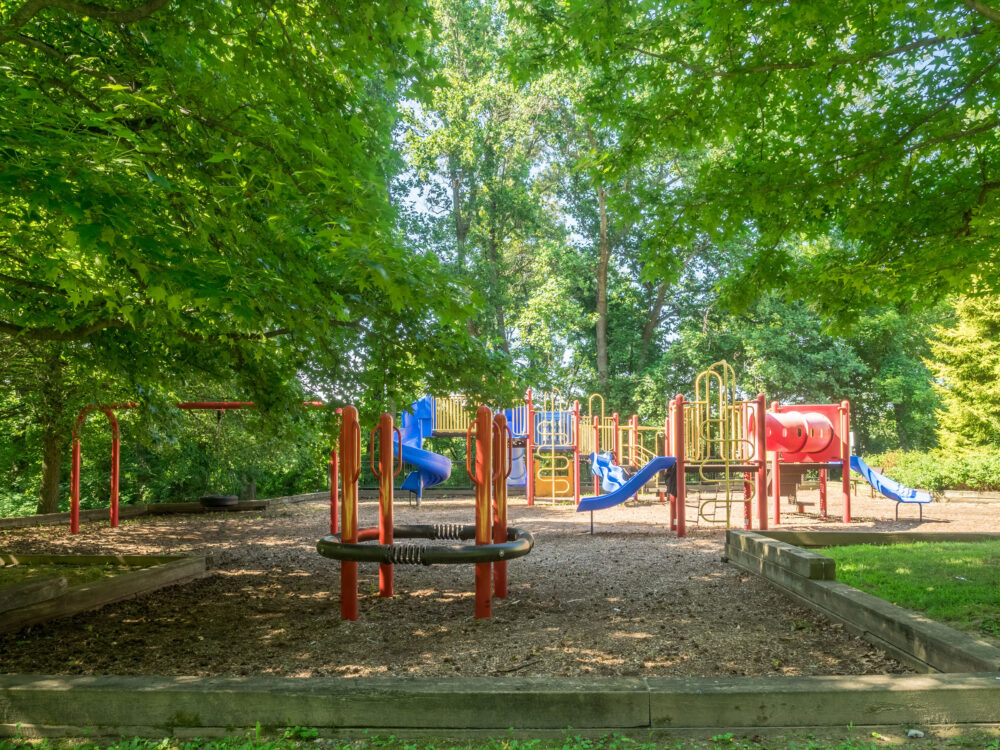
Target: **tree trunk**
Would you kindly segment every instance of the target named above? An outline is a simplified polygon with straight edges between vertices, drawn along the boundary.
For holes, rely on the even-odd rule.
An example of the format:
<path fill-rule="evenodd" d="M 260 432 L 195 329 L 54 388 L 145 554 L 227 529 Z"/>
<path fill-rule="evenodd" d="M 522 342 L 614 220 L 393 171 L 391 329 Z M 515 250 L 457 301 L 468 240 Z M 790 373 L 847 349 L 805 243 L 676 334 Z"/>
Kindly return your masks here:
<path fill-rule="evenodd" d="M 452 156 L 449 160 L 450 166 L 449 170 L 452 196 L 452 214 L 456 235 L 457 265 L 461 270 L 465 270 L 466 256 L 466 240 L 469 227 L 468 222 L 463 220 L 462 211 L 461 179 L 459 173 L 458 160 Z"/>
<path fill-rule="evenodd" d="M 599 251 L 599 260 L 597 272 L 597 284 L 596 307 L 597 318 L 596 327 L 596 345 L 598 381 L 600 390 L 606 393 L 609 379 L 607 293 L 608 270 L 610 255 L 610 246 L 608 236 L 608 223 L 606 199 L 606 194 L 603 188 L 598 185 L 597 192 L 600 222 Z"/>
<path fill-rule="evenodd" d="M 502 349 L 506 355 L 510 353 L 509 343 L 507 339 L 505 323 L 505 318 L 501 285 L 503 277 L 499 247 L 495 226 L 491 224 L 487 249 L 490 274 L 487 284 L 490 291 L 491 301 L 494 308 L 496 321 L 501 341 Z M 492 211 L 496 210 L 495 205 L 491 205 Z"/>
<path fill-rule="evenodd" d="M 641 337 L 641 346 L 639 356 L 639 370 L 643 369 L 648 361 L 653 339 L 660 321 L 660 317 L 665 300 L 667 286 L 665 282 L 661 281 L 656 288 L 656 295 L 644 325 Z"/>
<path fill-rule="evenodd" d="M 43 432 L 42 471 L 41 483 L 37 513 L 53 513 L 58 512 L 62 458 L 66 440 L 65 434 L 58 424 L 45 424 Z"/>

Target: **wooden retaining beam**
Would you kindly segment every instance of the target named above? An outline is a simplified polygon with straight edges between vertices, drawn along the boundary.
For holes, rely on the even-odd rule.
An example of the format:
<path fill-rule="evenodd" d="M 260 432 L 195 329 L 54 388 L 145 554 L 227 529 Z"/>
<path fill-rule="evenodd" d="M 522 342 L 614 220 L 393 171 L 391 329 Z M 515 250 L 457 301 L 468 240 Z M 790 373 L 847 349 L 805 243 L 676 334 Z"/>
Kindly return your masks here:
<path fill-rule="evenodd" d="M 727 533 L 725 559 L 743 569 L 761 576 L 781 591 L 845 626 L 919 671 L 954 673 L 977 672 L 1000 672 L 1000 649 L 983 639 L 947 626 L 835 580 L 835 561 L 817 552 L 801 548 L 783 539 L 796 539 L 795 532 L 756 532 L 730 529 Z M 823 546 L 872 543 L 864 540 L 876 536 L 882 544 L 891 543 L 890 537 L 904 537 L 894 541 L 915 541 L 914 536 L 931 542 L 933 537 L 941 537 L 938 541 L 977 541 L 984 537 L 998 539 L 1000 535 L 956 534 L 880 534 L 845 532 L 797 532 L 806 543 L 815 544 L 825 541 Z"/>
<path fill-rule="evenodd" d="M 186 737 L 238 736 L 252 730 L 272 734 L 291 726 L 316 728 L 323 737 L 359 737 L 372 734 L 392 734 L 401 739 L 430 733 L 438 737 L 540 736 L 562 732 L 592 736 L 619 733 L 648 740 L 688 730 L 749 732 L 769 728 L 793 728 L 992 724 L 1000 722 L 1000 682 L 994 674 L 750 678 L 454 678 L 432 679 L 352 678 L 244 678 L 0 675 L 0 735 L 117 737 L 121 736 Z"/>
<path fill-rule="evenodd" d="M 115 576 L 66 588 L 66 579 L 60 578 L 62 586 L 51 590 L 52 596 L 24 603 L 16 607 L 1 607 L 0 632 L 13 632 L 27 626 L 101 607 L 118 601 L 154 591 L 163 587 L 183 583 L 205 575 L 209 565 L 209 557 L 115 556 L 89 555 L 41 555 L 0 553 L 0 557 L 6 565 L 22 564 L 91 565 L 144 565 L 142 569 L 124 572 Z M 0 588 L 0 601 L 5 601 L 9 588 Z"/>

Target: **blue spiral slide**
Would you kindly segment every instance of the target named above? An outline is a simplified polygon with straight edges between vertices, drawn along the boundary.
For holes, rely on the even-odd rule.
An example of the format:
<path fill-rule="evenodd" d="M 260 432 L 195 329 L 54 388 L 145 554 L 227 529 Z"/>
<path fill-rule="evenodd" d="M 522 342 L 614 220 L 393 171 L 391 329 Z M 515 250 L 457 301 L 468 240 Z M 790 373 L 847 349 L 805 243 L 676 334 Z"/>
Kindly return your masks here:
<path fill-rule="evenodd" d="M 626 480 L 620 466 L 610 466 L 610 455 L 591 454 L 592 471 L 602 479 L 602 487 L 607 488 L 618 487 L 604 495 L 582 498 L 577 508 L 577 512 L 582 512 L 606 509 L 625 502 L 631 498 L 659 472 L 668 470 L 676 464 L 676 457 L 664 456 L 654 458 L 634 475 Z M 619 480 L 625 480 L 622 484 Z"/>
<path fill-rule="evenodd" d="M 402 461 L 416 468 L 405 477 L 401 489 L 413 492 L 420 498 L 424 489 L 440 484 L 450 477 L 452 466 L 450 458 L 422 449 L 422 440 L 431 437 L 434 427 L 435 406 L 433 397 L 425 396 L 411 405 L 411 412 L 403 412 L 400 428 L 400 434 L 402 445 Z M 398 456 L 398 449 L 394 440 L 394 453 Z"/>

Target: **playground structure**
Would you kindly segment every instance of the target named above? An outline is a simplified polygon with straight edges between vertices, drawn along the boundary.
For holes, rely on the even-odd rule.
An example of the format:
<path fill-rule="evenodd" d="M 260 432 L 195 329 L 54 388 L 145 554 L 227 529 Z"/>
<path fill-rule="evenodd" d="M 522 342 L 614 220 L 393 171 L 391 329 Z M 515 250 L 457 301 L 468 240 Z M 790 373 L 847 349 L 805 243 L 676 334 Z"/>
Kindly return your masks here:
<path fill-rule="evenodd" d="M 696 376 L 692 401 L 679 394 L 670 402 L 666 422 L 666 457 L 652 461 L 619 488 L 606 495 L 582 499 L 578 511 L 600 510 L 628 500 L 653 473 L 671 472 L 670 525 L 679 536 L 686 536 L 687 480 L 693 473 L 699 487 L 715 488 L 714 496 L 707 501 L 699 497 L 696 518 L 711 523 L 719 520 L 707 512 L 722 507 L 727 528 L 732 524 L 732 506 L 743 505 L 743 527 L 752 528 L 752 508 L 756 501 L 758 529 L 768 529 L 768 467 L 774 505 L 774 524 L 781 524 L 781 471 L 787 467 L 820 469 L 821 486 L 821 516 L 826 516 L 825 469 L 847 467 L 850 459 L 849 404 L 845 401 L 838 405 L 807 405 L 781 406 L 775 401 L 768 412 L 763 393 L 751 400 L 737 398 L 734 369 L 722 361 Z M 850 472 L 842 471 L 844 522 L 850 522 Z"/>
<path fill-rule="evenodd" d="M 503 410 L 512 436 L 512 471 L 508 482 L 509 486 L 524 486 L 528 506 L 540 500 L 579 504 L 583 488 L 581 461 L 592 453 L 606 451 L 611 454 L 616 466 L 620 457 L 630 466 L 642 466 L 654 457 L 662 455 L 666 443 L 664 426 L 641 425 L 636 414 L 623 421 L 616 412 L 607 416 L 603 397 L 599 394 L 590 395 L 585 415 L 578 400 L 569 401 L 556 391 L 539 394 L 528 388 L 522 402 Z M 457 396 L 443 397 L 424 397 L 413 404 L 409 410 L 425 425 L 421 430 L 422 437 L 459 437 L 465 434 L 463 426 L 475 415 L 464 398 Z M 594 493 L 600 491 L 596 476 L 593 482 Z M 404 483 L 403 489 L 414 489 L 414 483 Z M 434 483 L 422 483 L 420 490 L 431 487 Z M 410 415 L 403 416 L 404 425 Z"/>
<path fill-rule="evenodd" d="M 507 561 L 529 554 L 533 545 L 531 533 L 507 526 L 507 483 L 511 470 L 512 437 L 505 414 L 494 414 L 487 406 L 480 406 L 466 430 L 467 444 L 466 472 L 476 488 L 475 525 L 461 526 L 452 524 L 393 526 L 393 479 L 400 471 L 406 456 L 403 433 L 395 427 L 392 414 L 384 413 L 370 435 L 369 458 L 371 470 L 379 480 L 379 525 L 359 530 L 358 490 L 361 462 L 361 434 L 357 410 L 350 406 L 343 408 L 339 445 L 342 494 L 341 533 L 333 533 L 318 540 L 317 551 L 323 556 L 340 561 L 341 619 L 358 620 L 357 562 L 379 562 L 379 596 L 390 597 L 394 594 L 393 568 L 394 564 L 473 564 L 475 568 L 475 618 L 491 618 L 492 597 L 507 598 Z M 395 543 L 396 538 L 474 540 L 474 545 L 434 546 Z M 331 528 L 335 527 L 336 496 L 331 494 Z M 378 469 L 376 465 L 376 433 L 378 437 Z M 378 545 L 362 544 L 377 538 Z M 397 468 L 393 470 L 396 456 L 401 458 Z"/>
<path fill-rule="evenodd" d="M 687 495 L 696 496 L 697 521 L 732 526 L 734 506 L 743 505 L 743 527 L 752 528 L 752 506 L 756 502 L 758 528 L 768 529 L 768 495 L 773 499 L 773 523 L 781 524 L 781 495 L 791 495 L 806 471 L 818 472 L 819 517 L 827 517 L 828 471 L 841 471 L 843 520 L 850 523 L 850 470 L 854 470 L 886 497 L 898 504 L 931 502 L 929 493 L 913 490 L 887 479 L 850 452 L 850 403 L 809 405 L 767 405 L 762 394 L 753 399 L 738 398 L 732 366 L 720 361 L 696 377 L 692 401 L 680 395 L 671 400 L 663 425 L 641 425 L 636 414 L 623 421 L 616 412 L 608 416 L 601 394 L 590 395 L 584 415 L 579 400 L 568 401 L 557 392 L 537 395 L 529 387 L 522 402 L 497 412 L 504 416 L 510 444 L 506 486 L 523 486 L 528 506 L 539 500 L 574 503 L 580 511 L 605 509 L 648 493 L 670 502 L 671 528 L 685 535 Z M 476 415 L 464 398 L 424 396 L 403 412 L 394 451 L 411 467 L 400 488 L 412 492 L 419 502 L 424 490 L 446 481 L 451 475 L 451 460 L 423 447 L 427 438 L 463 438 Z M 102 411 L 112 427 L 110 526 L 118 526 L 118 483 L 119 429 L 114 410 L 137 408 L 135 403 L 85 407 L 79 414 L 72 436 L 71 533 L 79 531 L 80 428 L 90 412 Z M 336 447 L 330 452 L 330 534 L 337 534 L 338 459 Z M 256 407 L 252 402 L 178 402 L 178 409 L 223 411 Z M 590 461 L 593 497 L 581 498 L 583 460 Z M 323 407 L 322 401 L 308 401 L 303 407 Z"/>

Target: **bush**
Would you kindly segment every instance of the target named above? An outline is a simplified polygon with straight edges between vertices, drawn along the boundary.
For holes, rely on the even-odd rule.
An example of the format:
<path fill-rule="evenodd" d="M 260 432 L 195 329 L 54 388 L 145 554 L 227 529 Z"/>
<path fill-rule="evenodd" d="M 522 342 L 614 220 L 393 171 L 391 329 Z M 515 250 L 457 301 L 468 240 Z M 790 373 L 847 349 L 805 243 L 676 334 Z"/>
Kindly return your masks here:
<path fill-rule="evenodd" d="M 888 476 L 906 486 L 936 491 L 951 490 L 1000 491 L 1000 451 L 976 449 L 962 452 L 939 450 L 922 452 L 914 451 L 905 452 L 895 451 L 866 457 L 865 461 L 873 467 L 879 467 Z"/>

